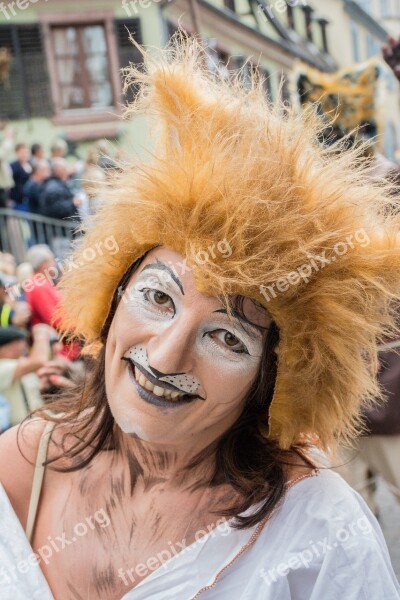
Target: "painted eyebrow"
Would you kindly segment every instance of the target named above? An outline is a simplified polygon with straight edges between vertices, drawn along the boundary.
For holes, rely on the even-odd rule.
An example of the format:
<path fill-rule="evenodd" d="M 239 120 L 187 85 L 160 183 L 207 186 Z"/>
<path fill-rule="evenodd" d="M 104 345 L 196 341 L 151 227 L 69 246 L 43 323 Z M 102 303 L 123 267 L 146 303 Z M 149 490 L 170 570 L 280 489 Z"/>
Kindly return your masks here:
<path fill-rule="evenodd" d="M 249 326 L 253 329 L 258 333 L 264 333 L 267 328 L 265 328 L 261 326 L 259 326 L 244 318 L 235 310 L 231 310 L 232 313 L 235 318 L 236 319 L 242 323 L 240 324 L 245 324 Z M 227 315 L 228 314 L 226 309 L 224 307 L 213 312 L 218 313 L 219 313 Z"/>
<path fill-rule="evenodd" d="M 157 260 L 156 261 L 155 263 L 151 263 L 143 267 L 142 272 L 148 269 L 160 270 L 167 271 L 178 286 L 183 296 L 184 294 L 184 290 L 181 282 L 177 276 L 175 274 L 168 266 L 161 262 Z"/>

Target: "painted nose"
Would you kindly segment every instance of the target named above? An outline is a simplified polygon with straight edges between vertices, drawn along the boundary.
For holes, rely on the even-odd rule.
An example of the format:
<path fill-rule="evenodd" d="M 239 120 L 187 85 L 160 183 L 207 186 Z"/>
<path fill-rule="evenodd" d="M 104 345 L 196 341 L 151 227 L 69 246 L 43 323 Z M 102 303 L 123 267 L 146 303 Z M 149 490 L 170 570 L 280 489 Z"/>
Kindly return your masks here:
<path fill-rule="evenodd" d="M 170 324 L 167 328 L 160 331 L 149 340 L 147 347 L 147 354 L 148 362 L 154 374 L 159 378 L 166 376 L 182 375 L 191 372 L 194 365 L 193 356 L 195 341 L 195 334 L 189 323 L 185 323 L 178 319 L 176 322 Z"/>
<path fill-rule="evenodd" d="M 156 377 L 160 379 L 167 376 L 172 377 L 186 374 L 184 372 L 172 373 L 164 373 L 149 365 L 149 369 L 154 375 Z"/>

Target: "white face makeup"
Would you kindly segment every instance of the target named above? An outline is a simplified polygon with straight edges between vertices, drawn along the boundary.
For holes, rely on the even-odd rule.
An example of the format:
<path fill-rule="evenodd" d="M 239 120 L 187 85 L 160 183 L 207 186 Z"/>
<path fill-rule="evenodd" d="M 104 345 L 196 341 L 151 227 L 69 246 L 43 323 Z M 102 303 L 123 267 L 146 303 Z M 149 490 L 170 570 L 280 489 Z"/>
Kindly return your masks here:
<path fill-rule="evenodd" d="M 258 373 L 266 329 L 271 321 L 266 312 L 247 301 L 246 320 L 229 317 L 218 299 L 200 293 L 196 290 L 191 272 L 180 267 L 185 259 L 180 254 L 164 248 L 158 248 L 148 254 L 143 262 L 133 275 L 121 300 L 110 328 L 106 346 L 106 384 L 108 400 L 115 420 L 126 433 L 134 434 L 147 441 L 174 444 L 188 440 L 191 444 L 199 442 L 203 446 L 217 438 L 235 422 L 243 409 L 246 395 Z"/>

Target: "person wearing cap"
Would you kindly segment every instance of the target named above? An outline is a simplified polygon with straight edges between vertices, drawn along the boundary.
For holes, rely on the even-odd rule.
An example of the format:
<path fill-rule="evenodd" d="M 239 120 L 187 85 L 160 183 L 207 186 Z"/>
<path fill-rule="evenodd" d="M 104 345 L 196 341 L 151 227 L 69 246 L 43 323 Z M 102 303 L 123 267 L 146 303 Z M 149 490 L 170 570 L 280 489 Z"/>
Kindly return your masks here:
<path fill-rule="evenodd" d="M 44 599 L 76 597 L 106 600 L 322 600 L 400 599 L 400 591 L 380 527 L 363 500 L 339 475 L 323 466 L 325 454 L 332 454 L 340 441 L 353 439 L 361 425 L 360 406 L 378 393 L 375 374 L 378 338 L 395 330 L 393 303 L 400 295 L 400 215 L 385 214 L 390 189 L 366 180 L 356 149 L 344 154 L 318 145 L 318 117 L 295 115 L 286 107 L 270 108 L 261 81 L 244 82 L 208 72 L 206 55 L 195 40 L 175 38 L 168 50 L 145 54 L 145 68 L 132 69 L 129 79 L 138 93 L 131 114 L 145 113 L 158 140 L 146 161 L 133 161 L 115 175 L 106 200 L 91 218 L 73 257 L 76 267 L 65 273 L 61 281 L 63 299 L 59 311 L 64 335 L 80 336 L 90 360 L 84 384 L 65 391 L 33 420 L 0 436 L 0 529 L 14 527 L 11 539 L 0 535 L 0 560 L 3 566 L 3 596 L 9 600 L 15 588 Z M 109 234 L 120 244 L 118 254 L 83 260 Z M 20 560 L 24 566 L 34 551 L 37 560 L 27 568 L 15 568 Z"/>
<path fill-rule="evenodd" d="M 43 367 L 50 357 L 50 337 L 55 331 L 45 325 L 37 325 L 32 328 L 33 344 L 28 354 L 27 332 L 23 329 L 12 326 L 0 328 L 0 393 L 7 399 L 10 409 L 10 424 L 15 425 L 22 422 L 30 413 L 43 405 L 40 393 L 40 380 L 36 374 L 37 370 Z"/>

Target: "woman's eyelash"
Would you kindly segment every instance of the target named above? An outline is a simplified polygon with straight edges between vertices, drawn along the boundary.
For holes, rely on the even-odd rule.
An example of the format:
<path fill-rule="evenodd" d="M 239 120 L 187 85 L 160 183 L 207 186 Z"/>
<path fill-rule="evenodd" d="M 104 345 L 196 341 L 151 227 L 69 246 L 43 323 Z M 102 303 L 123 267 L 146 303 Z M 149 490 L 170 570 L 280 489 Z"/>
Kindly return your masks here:
<path fill-rule="evenodd" d="M 153 309 L 162 314 L 165 314 L 165 311 L 159 309 L 163 306 L 162 304 L 158 305 L 152 301 L 148 298 L 148 294 L 152 292 L 163 294 L 168 297 L 172 304 L 174 304 L 172 300 L 169 295 L 165 292 L 158 290 L 154 288 L 141 288 L 143 289 L 138 289 L 138 292 L 141 293 L 142 297 L 145 301 L 146 303 L 150 304 Z M 174 305 L 174 309 L 175 311 L 175 307 Z"/>
<path fill-rule="evenodd" d="M 247 348 L 243 342 L 237 338 L 240 343 L 242 344 L 243 348 L 239 349 L 229 348 L 228 346 L 224 346 L 220 342 L 219 345 L 211 334 L 210 338 L 212 342 L 216 347 L 221 348 L 222 345 L 225 350 L 228 350 L 236 354 L 246 354 L 250 355 L 250 354 Z M 223 331 L 235 337 L 233 333 L 227 330 L 213 330 L 215 331 L 205 332 L 203 335 L 204 338 L 207 334 L 218 332 L 216 331 Z"/>

